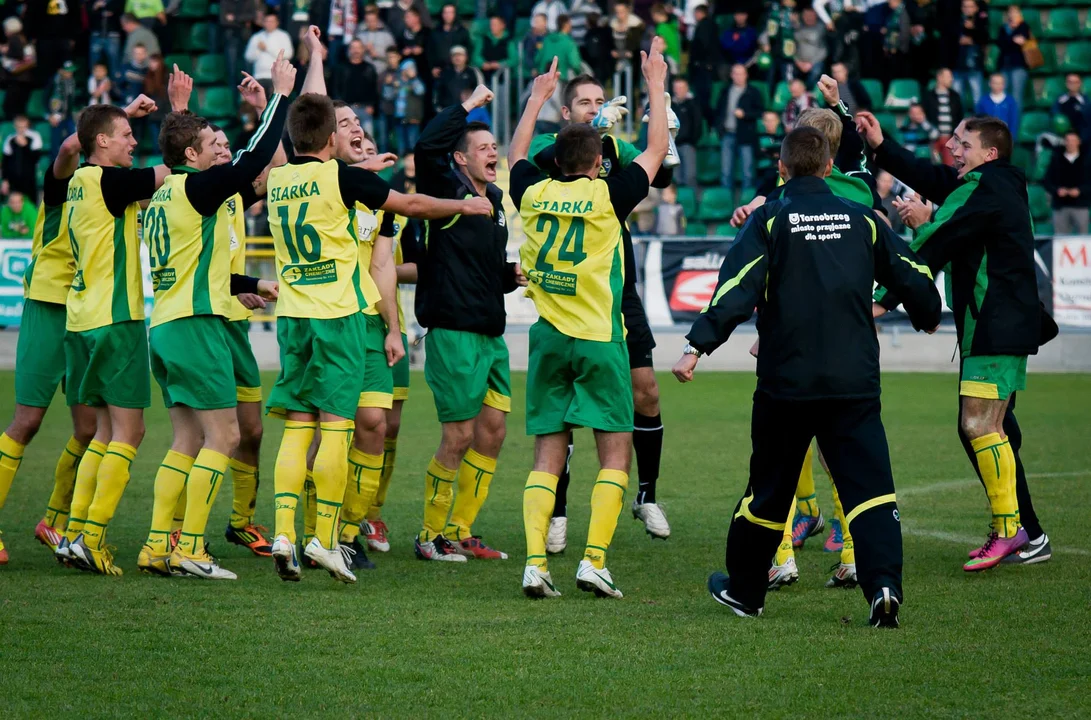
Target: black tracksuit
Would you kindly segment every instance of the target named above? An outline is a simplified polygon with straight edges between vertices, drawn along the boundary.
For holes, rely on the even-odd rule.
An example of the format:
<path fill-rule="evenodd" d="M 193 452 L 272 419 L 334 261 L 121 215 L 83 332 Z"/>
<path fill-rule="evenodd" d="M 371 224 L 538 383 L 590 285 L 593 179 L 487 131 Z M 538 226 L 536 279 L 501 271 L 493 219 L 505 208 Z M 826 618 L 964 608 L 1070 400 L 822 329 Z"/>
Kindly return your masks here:
<path fill-rule="evenodd" d="M 506 323 L 504 295 L 516 289 L 515 263 L 507 261 L 507 226 L 502 204 L 503 192 L 491 183 L 485 194 L 495 207 L 493 216 L 459 216 L 437 220 L 424 221 L 424 235 L 418 246 L 418 277 L 415 300 L 415 312 L 419 323 L 424 327 L 472 332 L 492 337 L 503 336 Z M 466 127 L 466 110 L 459 104 L 440 112 L 424 129 L 415 148 L 417 192 L 440 198 L 461 199 L 478 195 L 471 181 L 451 165 L 449 157 Z"/>
<path fill-rule="evenodd" d="M 757 307 L 760 344 L 752 421 L 752 452 L 748 488 L 734 515 L 727 541 L 726 561 L 732 596 L 754 610 L 763 607 L 770 565 L 783 533 L 785 509 L 790 505 L 806 451 L 816 436 L 828 463 L 856 542 L 856 564 L 861 587 L 869 600 L 884 586 L 901 599 L 901 538 L 887 443 L 880 415 L 879 349 L 871 309 L 873 280 L 899 288 L 915 327 L 930 330 L 939 324 L 942 306 L 931 276 L 908 247 L 868 207 L 834 196 L 819 177 L 801 177 L 785 183 L 783 197 L 759 207 L 746 222 L 723 263 L 713 300 L 686 337 L 701 352 L 714 352 Z"/>

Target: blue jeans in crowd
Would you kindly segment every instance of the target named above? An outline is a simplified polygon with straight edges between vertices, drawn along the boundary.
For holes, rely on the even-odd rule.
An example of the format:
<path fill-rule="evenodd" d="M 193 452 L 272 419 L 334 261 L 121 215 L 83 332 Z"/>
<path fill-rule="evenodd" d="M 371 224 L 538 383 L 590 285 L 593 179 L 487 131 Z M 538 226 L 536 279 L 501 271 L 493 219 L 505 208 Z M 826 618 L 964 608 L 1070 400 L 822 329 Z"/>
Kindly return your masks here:
<path fill-rule="evenodd" d="M 121 46 L 119 33 L 98 33 L 92 32 L 90 36 L 89 45 L 89 70 L 93 68 L 96 63 L 104 59 L 107 63 L 111 78 L 117 78 L 121 68 Z"/>
<path fill-rule="evenodd" d="M 984 80 L 981 71 L 957 71 L 953 72 L 954 88 L 959 94 L 967 117 L 972 114 L 977 102 L 983 94 Z M 971 94 L 968 96 L 966 90 L 967 86 Z"/>
<path fill-rule="evenodd" d="M 743 188 L 750 188 L 754 186 L 753 168 L 754 164 L 754 146 L 750 144 L 739 144 L 734 133 L 723 132 L 721 139 L 721 186 L 733 190 L 734 184 L 735 155 L 739 157 L 741 175 Z"/>
<path fill-rule="evenodd" d="M 403 156 L 408 152 L 413 150 L 419 137 L 421 128 L 420 123 L 411 123 L 404 120 L 399 120 L 397 135 L 398 156 Z"/>
<path fill-rule="evenodd" d="M 1028 76 L 1028 70 L 1025 68 L 1011 68 L 1000 71 L 1004 77 L 1006 82 L 1006 92 L 1015 99 L 1020 108 L 1025 107 L 1025 101 L 1024 94 Z"/>

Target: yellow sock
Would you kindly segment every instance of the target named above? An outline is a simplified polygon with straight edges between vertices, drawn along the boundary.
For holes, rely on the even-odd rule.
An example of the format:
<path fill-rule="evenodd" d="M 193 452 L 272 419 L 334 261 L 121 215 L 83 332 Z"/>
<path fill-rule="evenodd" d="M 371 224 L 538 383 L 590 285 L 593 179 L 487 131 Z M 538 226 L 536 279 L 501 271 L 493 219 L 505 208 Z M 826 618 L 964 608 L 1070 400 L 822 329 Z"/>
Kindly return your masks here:
<path fill-rule="evenodd" d="M 1014 454 L 1008 441 L 1000 438 L 998 433 L 991 434 L 972 440 L 972 446 L 975 452 L 978 467 L 984 482 L 991 509 L 993 529 L 1002 537 L 1012 537 L 1017 533 L 1020 526 L 1019 509 L 1015 489 L 1016 476 Z"/>
<path fill-rule="evenodd" d="M 349 545 L 359 535 L 360 523 L 364 520 L 366 512 L 375 498 L 381 479 L 383 464 L 383 456 L 364 453 L 355 447 L 351 447 L 348 454 L 348 474 L 340 522 L 340 541 Z"/>
<path fill-rule="evenodd" d="M 619 516 L 623 506 L 624 494 L 628 484 L 629 475 L 619 470 L 601 469 L 596 479 L 591 498 L 591 513 L 587 544 L 583 559 L 590 561 L 595 568 L 602 570 L 605 566 L 605 556 L 614 534 Z"/>
<path fill-rule="evenodd" d="M 426 471 L 425 499 L 423 525 L 419 538 L 423 542 L 433 540 L 436 536 L 441 534 L 446 525 L 446 521 L 453 497 L 453 486 L 457 471 L 444 466 L 433 456 Z"/>
<path fill-rule="evenodd" d="M 316 493 L 312 471 L 308 470 L 305 477 L 303 492 L 303 532 L 302 541 L 304 548 L 315 535 L 316 511 Z"/>
<path fill-rule="evenodd" d="M 381 518 L 381 511 L 386 499 L 395 464 L 397 452 L 397 438 L 386 438 L 384 442 L 383 467 L 379 485 L 373 502 L 367 512 L 367 519 L 372 522 Z"/>
<path fill-rule="evenodd" d="M 853 540 L 846 520 L 842 504 L 835 486 L 833 485 L 831 477 L 831 486 L 835 511 L 835 515 L 842 529 L 843 544 L 840 561 L 845 564 L 854 564 L 855 560 Z"/>
<path fill-rule="evenodd" d="M 106 444 L 98 440 L 92 440 L 77 469 L 76 478 L 68 523 L 66 527 L 65 536 L 70 542 L 75 540 L 82 531 L 89 507 L 94 497 L 97 481 L 97 473 L 107 448 Z"/>
<path fill-rule="evenodd" d="M 321 438 L 314 464 L 313 474 L 316 493 L 316 513 L 315 536 L 325 549 L 333 549 L 337 547 L 340 511 L 344 497 L 348 468 L 347 458 L 354 425 L 352 419 L 330 422 L 322 422 L 320 426 Z"/>
<path fill-rule="evenodd" d="M 188 476 L 195 461 L 192 457 L 170 450 L 166 455 L 155 477 L 152 522 L 146 544 L 155 554 L 164 555 L 170 553 L 170 540 L 172 518 L 180 496 L 184 495 Z"/>
<path fill-rule="evenodd" d="M 135 447 L 121 442 L 111 442 L 107 448 L 97 473 L 95 495 L 88 510 L 83 530 L 84 542 L 92 550 L 102 549 L 107 527 L 115 512 L 130 478 L 130 468 L 137 451 Z"/>
<path fill-rule="evenodd" d="M 487 497 L 491 482 L 496 470 L 497 459 L 485 456 L 471 449 L 466 454 L 460 466 L 457 477 L 458 488 L 449 521 L 443 534 L 450 539 L 461 540 L 470 538 L 472 526 Z"/>
<path fill-rule="evenodd" d="M 9 437 L 5 432 L 0 437 L 0 508 L 3 507 L 17 471 L 20 466 L 25 446 Z"/>
<path fill-rule="evenodd" d="M 558 476 L 543 472 L 533 471 L 529 475 L 524 489 L 523 500 L 523 516 L 527 547 L 527 565 L 534 565 L 546 571 L 547 568 L 546 539 L 555 501 L 555 493 L 559 480 Z"/>
<path fill-rule="evenodd" d="M 187 492 L 183 491 L 178 495 L 172 518 L 171 527 L 172 532 L 176 531 L 180 532 L 183 525 L 186 511 L 187 501 Z"/>
<path fill-rule="evenodd" d="M 295 512 L 307 473 L 306 464 L 307 453 L 313 439 L 316 428 L 316 422 L 294 421 L 285 421 L 285 427 L 274 470 L 275 535 L 285 535 L 292 543 L 296 541 L 295 524 Z"/>
<path fill-rule="evenodd" d="M 45 520 L 54 529 L 63 531 L 67 523 L 71 506 L 77 469 L 79 464 L 85 453 L 87 448 L 76 440 L 74 436 L 69 439 L 56 464 L 54 475 L 54 486 L 47 505 Z"/>
<path fill-rule="evenodd" d="M 796 491 L 796 506 L 801 514 L 817 517 L 819 513 L 813 473 L 813 448 L 809 446 L 801 469 Z"/>
<path fill-rule="evenodd" d="M 186 514 L 177 549 L 183 553 L 192 556 L 197 556 L 204 552 L 204 535 L 213 503 L 226 475 L 230 460 L 226 455 L 203 447 L 197 456 L 191 469 L 186 487 L 187 501 Z"/>
<path fill-rule="evenodd" d="M 794 501 L 790 507 L 785 525 L 782 541 L 778 547 L 774 559 L 774 565 L 784 565 L 789 559 L 794 558 L 794 551 L 792 541 L 792 528 L 796 510 L 796 505 Z M 810 457 L 810 453 L 808 453 L 808 458 Z"/>
<path fill-rule="evenodd" d="M 259 485 L 258 468 L 247 464 L 233 458 L 229 464 L 232 473 L 233 483 L 233 492 L 232 509 L 229 522 L 232 527 L 240 529 L 252 524 L 256 502 L 257 490 Z"/>

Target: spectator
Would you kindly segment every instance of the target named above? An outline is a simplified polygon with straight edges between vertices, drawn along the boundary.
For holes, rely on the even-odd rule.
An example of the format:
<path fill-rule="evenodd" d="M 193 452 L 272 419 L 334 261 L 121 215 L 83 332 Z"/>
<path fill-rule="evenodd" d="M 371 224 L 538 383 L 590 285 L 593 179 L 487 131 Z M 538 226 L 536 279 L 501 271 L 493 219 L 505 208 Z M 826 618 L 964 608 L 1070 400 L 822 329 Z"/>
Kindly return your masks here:
<path fill-rule="evenodd" d="M 143 91 L 144 82 L 148 67 L 148 56 L 146 48 L 140 44 L 133 48 L 131 60 L 123 67 L 120 80 L 118 84 L 119 96 L 122 100 L 122 104 L 127 105 L 137 98 Z"/>
<path fill-rule="evenodd" d="M 117 73 L 121 66 L 121 17 L 124 11 L 125 0 L 91 0 L 86 5 L 90 32 L 89 43 L 89 66 L 105 61 L 110 73 Z"/>
<path fill-rule="evenodd" d="M 366 132 L 372 133 L 374 129 L 374 120 L 379 100 L 379 91 L 378 76 L 373 65 L 366 60 L 366 53 L 364 43 L 357 39 L 353 39 L 348 46 L 347 60 L 335 69 L 333 85 L 335 97 L 344 102 L 352 109 Z"/>
<path fill-rule="evenodd" d="M 67 61 L 58 72 L 53 85 L 53 92 L 49 102 L 48 119 L 51 126 L 51 159 L 55 158 L 64 139 L 76 131 L 74 119 L 74 113 L 80 107 L 77 103 L 77 91 L 74 73 L 76 67 L 74 61 Z M 99 64 L 105 74 L 105 66 Z"/>
<path fill-rule="evenodd" d="M 489 126 L 493 125 L 491 115 L 487 107 L 474 107 L 467 115 L 466 120 L 467 124 L 475 122 L 479 122 Z M 472 89 L 464 88 L 460 95 L 460 102 L 466 102 L 472 95 Z"/>
<path fill-rule="evenodd" d="M 1001 27 L 996 41 L 999 51 L 997 69 L 1005 77 L 1006 85 L 1017 104 L 1022 107 L 1025 98 L 1024 91 L 1028 75 L 1028 69 L 1023 52 L 1023 45 L 1033 37 L 1030 29 L 1025 21 L 1020 8 L 1016 4 L 1008 7 L 1004 23 Z"/>
<path fill-rule="evenodd" d="M 772 57 L 767 80 L 770 88 L 774 88 L 780 81 L 790 79 L 796 49 L 795 32 L 791 14 L 796 5 L 795 0 L 772 0 L 769 5 L 769 11 L 765 25 L 765 30 L 758 38 L 763 51 Z"/>
<path fill-rule="evenodd" d="M 84 30 L 82 17 L 83 3 L 66 1 L 27 2 L 23 12 L 24 26 L 27 32 L 27 37 L 34 43 L 37 66 L 37 81 L 39 87 L 44 87 L 46 98 L 52 94 L 52 84 L 56 74 L 66 61 L 73 60 L 72 49 L 77 39 Z"/>
<path fill-rule="evenodd" d="M 844 102 L 849 113 L 854 116 L 859 111 L 871 111 L 873 103 L 872 99 L 864 86 L 857 80 L 850 77 L 846 63 L 838 62 L 831 67 L 831 75 L 838 84 L 839 98 Z"/>
<path fill-rule="evenodd" d="M 1082 151 L 1080 134 L 1073 129 L 1065 134 L 1063 148 L 1055 149 L 1044 180 L 1045 189 L 1052 195 L 1053 223 L 1053 230 L 1056 235 L 1067 235 L 1072 234 L 1087 235 L 1089 231 L 1089 209 L 1091 202 L 1091 176 L 1089 176 L 1087 159 Z"/>
<path fill-rule="evenodd" d="M 645 49 L 650 49 L 652 39 L 656 36 L 662 37 L 665 44 L 663 54 L 668 61 L 671 73 L 676 73 L 681 67 L 681 39 L 677 19 L 662 3 L 657 3 L 651 6 L 650 13 L 652 23 L 649 27 L 644 45 Z"/>
<path fill-rule="evenodd" d="M 1055 115 L 1061 114 L 1068 118 L 1072 128 L 1083 138 L 1087 137 L 1091 130 L 1091 104 L 1082 92 L 1081 77 L 1075 73 L 1069 73 L 1065 78 L 1066 92 L 1054 101 L 1051 112 Z"/>
<path fill-rule="evenodd" d="M 571 21 L 565 14 L 558 18 L 558 31 L 546 36 L 535 60 L 535 68 L 538 74 L 548 71 L 554 58 L 558 59 L 557 69 L 562 80 L 566 80 L 580 73 L 582 65 L 582 59 L 577 46 L 571 35 Z"/>
<path fill-rule="evenodd" d="M 904 147 L 912 152 L 917 152 L 918 148 L 930 148 L 939 137 L 939 131 L 928 121 L 922 105 L 914 103 L 909 108 L 907 117 L 901 129 Z"/>
<path fill-rule="evenodd" d="M 557 22 L 560 16 L 568 14 L 568 6 L 561 0 L 539 0 L 531 9 L 531 17 L 540 14 L 546 15 L 547 21 L 547 32 L 556 32 L 558 28 Z"/>
<path fill-rule="evenodd" d="M 463 47 L 469 52 L 472 48 L 472 42 L 469 32 L 458 19 L 456 6 L 452 3 L 448 3 L 443 6 L 441 13 L 441 24 L 431 30 L 431 46 L 430 57 L 434 59 L 435 64 L 432 69 L 433 77 L 438 78 L 444 67 L 448 66 L 452 49 L 457 46 Z M 452 98 L 458 98 L 459 94 L 455 92 Z"/>
<path fill-rule="evenodd" d="M 390 89 L 401 82 L 400 64 L 402 59 L 396 46 L 391 45 L 386 51 L 386 69 L 380 77 L 380 97 L 378 119 L 378 130 L 376 138 L 379 151 L 385 151 L 389 148 L 396 147 L 396 140 L 391 142 L 391 135 L 397 135 L 398 121 L 395 115 L 395 104 L 396 94 Z"/>
<path fill-rule="evenodd" d="M 981 10 L 976 0 L 962 0 L 960 14 L 957 28 L 949 28 L 949 35 L 956 38 L 958 45 L 954 70 L 954 87 L 962 97 L 966 98 L 970 107 L 975 107 L 983 92 L 983 71 L 989 35 L 987 11 Z"/>
<path fill-rule="evenodd" d="M 432 78 L 432 67 L 442 62 L 446 62 L 448 58 L 436 58 L 431 55 L 431 30 L 424 25 L 421 14 L 413 8 L 404 13 L 405 28 L 400 36 L 396 36 L 396 40 L 403 59 L 403 65 L 405 59 L 413 60 L 413 66 L 414 76 L 426 83 L 426 89 L 430 86 Z"/>
<path fill-rule="evenodd" d="M 513 41 L 508 31 L 505 20 L 499 15 L 493 15 L 489 20 L 489 31 L 475 48 L 474 64 L 482 70 L 486 83 L 490 83 L 494 74 L 504 67 L 513 67 L 517 56 Z"/>
<path fill-rule="evenodd" d="M 108 68 L 104 63 L 99 62 L 94 65 L 91 75 L 88 79 L 88 88 L 89 98 L 88 105 L 97 105 L 101 104 L 106 105 L 112 104 L 113 83 L 109 76 Z"/>
<path fill-rule="evenodd" d="M 170 109 L 170 102 L 167 84 L 168 73 L 162 56 L 154 55 L 149 58 L 147 72 L 144 79 L 143 88 L 143 93 L 156 102 L 156 110 L 143 118 L 136 119 L 133 124 L 134 132 L 146 147 L 152 147 L 159 151 L 159 136 L 162 123 Z"/>
<path fill-rule="evenodd" d="M 424 0 L 396 0 L 393 6 L 389 7 L 386 14 L 386 24 L 391 33 L 396 40 L 404 34 L 406 28 L 405 15 L 410 9 L 416 11 L 423 27 L 431 28 L 432 22 L 429 12 Z"/>
<path fill-rule="evenodd" d="M 588 25 L 587 32 L 580 46 L 581 56 L 591 69 L 591 74 L 598 78 L 610 78 L 617 64 L 612 55 L 614 44 L 612 32 L 608 24 L 602 22 L 601 17 L 597 10 L 588 14 Z M 691 68 L 693 62 L 691 49 Z"/>
<path fill-rule="evenodd" d="M 807 91 L 806 87 L 800 79 L 794 79 L 789 85 L 790 98 L 783 113 L 783 122 L 786 132 L 791 132 L 795 127 L 800 114 L 805 110 L 816 106 L 816 101 Z"/>
<path fill-rule="evenodd" d="M 581 45 L 586 39 L 591 20 L 591 16 L 594 15 L 596 24 L 601 16 L 601 10 L 595 0 L 572 0 L 567 14 L 572 23 L 572 29 L 571 34 L 577 45 Z"/>
<path fill-rule="evenodd" d="M 690 91 L 689 83 L 683 76 L 675 76 L 672 83 L 671 108 L 679 119 L 679 127 L 675 139 L 680 159 L 680 166 L 674 175 L 679 185 L 696 188 L 697 154 L 696 146 L 702 134 L 702 116 L 700 107 Z"/>
<path fill-rule="evenodd" d="M 32 204 L 26 202 L 23 193 L 14 190 L 9 195 L 6 203 L 0 211 L 0 236 L 4 239 L 31 239 L 37 217 L 37 210 Z"/>
<path fill-rule="evenodd" d="M 327 58 L 328 69 L 332 74 L 343 60 L 348 43 L 353 39 L 360 17 L 358 0 L 314 0 L 310 7 L 309 22 L 320 29 L 328 51 Z"/>
<path fill-rule="evenodd" d="M 762 113 L 761 121 L 762 127 L 758 140 L 759 154 L 757 162 L 757 167 L 763 177 L 758 183 L 759 187 L 766 184 L 766 178 L 769 174 L 776 175 L 778 171 L 778 163 L 781 145 L 785 136 L 781 124 L 780 117 L 776 112 L 769 110 Z"/>
<path fill-rule="evenodd" d="M 910 74 L 909 55 L 912 37 L 911 29 L 912 25 L 909 13 L 902 0 L 888 0 L 886 6 L 886 18 L 881 30 L 882 42 L 882 63 L 880 75 L 885 82 L 898 78 L 906 77 Z"/>
<path fill-rule="evenodd" d="M 244 50 L 252 33 L 257 11 L 256 0 L 220 0 L 220 26 L 222 30 L 222 47 L 225 58 L 225 68 L 229 82 L 236 83 L 241 79 L 241 64 Z"/>
<path fill-rule="evenodd" d="M 450 62 L 442 70 L 436 85 L 436 110 L 438 111 L 461 102 L 461 92 L 466 89 L 473 91 L 476 87 L 484 82 L 482 74 L 479 70 L 468 65 L 468 54 L 466 48 L 459 46 L 454 46 L 450 51 Z"/>
<path fill-rule="evenodd" d="M 610 22 L 610 26 L 614 41 L 614 49 L 611 54 L 618 62 L 618 69 L 622 67 L 624 63 L 629 63 L 633 70 L 634 84 L 635 89 L 639 75 L 639 53 L 644 31 L 644 22 L 633 13 L 630 5 L 624 1 L 614 3 L 614 15 Z M 635 97 L 629 100 L 636 101 Z"/>
<path fill-rule="evenodd" d="M 710 14 L 707 5 L 702 4 L 695 7 L 693 12 L 696 23 L 691 41 L 689 59 L 689 78 L 695 96 L 701 108 L 704 119 L 710 126 L 714 124 L 712 100 L 712 91 L 713 83 L 719 80 L 724 61 L 721 53 L 720 34 L 715 20 Z"/>
<path fill-rule="evenodd" d="M 548 21 L 546 15 L 540 13 L 532 15 L 530 28 L 523 40 L 523 56 L 525 68 L 536 74 L 536 59 L 548 33 Z"/>
<path fill-rule="evenodd" d="M 757 142 L 757 120 L 764 108 L 760 92 L 748 84 L 748 74 L 745 66 L 736 63 L 731 70 L 731 83 L 722 93 L 716 113 L 717 125 L 721 138 L 721 186 L 733 189 L 737 155 L 742 178 L 742 187 L 749 188 L 754 186 L 754 153 Z"/>
<path fill-rule="evenodd" d="M 291 59 L 294 54 L 292 37 L 279 27 L 279 17 L 274 13 L 266 13 L 262 20 L 263 29 L 252 35 L 245 49 L 244 58 L 253 66 L 252 75 L 265 89 L 268 97 L 272 95 L 271 69 L 279 54 L 283 51 L 285 59 Z"/>
<path fill-rule="evenodd" d="M 756 30 L 749 25 L 748 14 L 738 10 L 733 17 L 734 26 L 726 29 L 720 37 L 720 44 L 725 59 L 730 65 L 738 64 L 749 65 L 758 47 L 758 35 Z"/>
<path fill-rule="evenodd" d="M 33 45 L 28 43 L 23 33 L 23 25 L 19 17 L 8 17 L 2 22 L 6 40 L 3 45 L 2 78 L 6 91 L 3 104 L 3 114 L 6 119 L 24 113 L 31 93 L 35 86 L 35 75 L 36 59 Z"/>
<path fill-rule="evenodd" d="M 32 204 L 37 202 L 38 192 L 37 165 L 42 153 L 43 143 L 41 136 L 31 128 L 28 118 L 24 115 L 17 115 L 14 120 L 14 133 L 6 138 L 3 143 L 3 158 L 0 174 L 2 178 L 0 194 L 7 194 L 17 191 L 32 199 Z"/>
<path fill-rule="evenodd" d="M 386 49 L 396 44 L 391 32 L 381 21 L 378 7 L 374 5 L 367 5 L 364 10 L 364 23 L 358 27 L 356 38 L 364 44 L 365 57 L 374 67 L 379 76 L 387 70 L 386 57 Z"/>
<path fill-rule="evenodd" d="M 880 198 L 888 220 L 893 231 L 900 235 L 905 232 L 905 226 L 893 202 L 899 198 L 894 191 L 895 179 L 890 173 L 880 169 L 875 177 L 876 190 Z"/>
<path fill-rule="evenodd" d="M 831 34 L 830 52 L 834 60 L 844 63 L 855 74 L 859 72 L 859 42 L 863 28 L 863 16 L 864 3 L 855 3 L 851 0 L 814 0 L 813 7 L 819 19 Z"/>
<path fill-rule="evenodd" d="M 1004 76 L 998 72 L 990 76 L 989 83 L 990 93 L 982 97 L 975 106 L 975 110 L 978 115 L 984 115 L 996 117 L 1007 124 L 1013 138 L 1017 138 L 1020 115 L 1019 106 L 1012 97 L 1005 92 L 1006 86 Z"/>
<path fill-rule="evenodd" d="M 814 88 L 824 71 L 828 50 L 827 30 L 818 20 L 817 15 L 813 9 L 807 8 L 802 11 L 802 22 L 796 26 L 795 33 L 797 44 L 794 63 L 799 77 L 804 78 L 808 88 Z"/>
<path fill-rule="evenodd" d="M 390 182 L 391 187 L 396 191 L 405 194 L 416 193 L 416 187 L 415 156 L 411 149 L 402 156 L 402 167 L 395 172 Z"/>
<path fill-rule="evenodd" d="M 121 19 L 121 25 L 126 37 L 125 43 L 120 66 L 109 68 L 116 79 L 120 79 L 122 68 L 132 60 L 133 48 L 142 44 L 150 55 L 162 54 L 160 43 L 156 35 L 149 29 L 140 24 L 135 17 L 129 14 L 124 14 Z"/>
<path fill-rule="evenodd" d="M 402 155 L 415 146 L 420 134 L 420 128 L 424 114 L 424 98 L 426 89 L 418 74 L 414 60 L 406 59 L 400 63 L 398 81 L 393 86 L 384 86 L 384 93 L 391 92 L 393 96 L 394 108 L 394 116 L 397 123 L 397 154 Z"/>
<path fill-rule="evenodd" d="M 963 104 L 958 92 L 953 89 L 953 75 L 950 69 L 942 68 L 936 72 L 936 80 L 933 89 L 926 92 L 923 103 L 925 114 L 930 123 L 935 126 L 939 134 L 939 142 L 943 143 L 953 134 L 954 130 L 962 120 L 964 116 Z"/>
<path fill-rule="evenodd" d="M 672 184 L 662 190 L 660 201 L 655 208 L 655 220 L 654 233 L 659 236 L 677 236 L 685 234 L 686 222 L 684 207 L 678 202 L 677 188 Z"/>
<path fill-rule="evenodd" d="M 125 12 L 132 15 L 142 25 L 149 30 L 153 30 L 160 26 L 166 26 L 167 18 L 162 0 L 126 0 Z"/>

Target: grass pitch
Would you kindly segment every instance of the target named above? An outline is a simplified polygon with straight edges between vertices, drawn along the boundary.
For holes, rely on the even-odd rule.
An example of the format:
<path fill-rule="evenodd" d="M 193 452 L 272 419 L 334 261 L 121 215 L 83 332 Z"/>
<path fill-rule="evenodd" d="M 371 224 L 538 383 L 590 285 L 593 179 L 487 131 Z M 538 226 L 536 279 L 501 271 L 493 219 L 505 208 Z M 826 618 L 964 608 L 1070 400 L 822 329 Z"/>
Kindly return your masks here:
<path fill-rule="evenodd" d="M 521 490 L 531 463 L 531 440 L 523 434 L 523 376 L 514 376 L 515 407 L 498 473 L 476 530 L 513 559 L 455 566 L 419 562 L 412 557 L 412 538 L 420 522 L 423 471 L 440 435 L 426 385 L 415 372 L 386 513 L 394 546 L 356 586 L 337 585 L 323 571 L 310 571 L 299 585 L 280 582 L 270 560 L 256 558 L 221 539 L 230 506 L 230 486 L 221 491 L 209 527 L 213 550 L 240 579 L 230 584 L 140 576 L 134 562 L 150 521 L 153 475 L 171 439 L 164 408 L 152 408 L 130 484 L 109 533 L 125 577 L 104 579 L 61 568 L 31 536 L 49 493 L 53 463 L 69 433 L 66 409 L 58 400 L 28 453 L 0 520 L 12 562 L 0 572 L 0 714 L 4 717 L 292 717 L 645 716 L 1011 716 L 1090 716 L 1091 548 L 1086 521 L 1091 495 L 1091 375 L 1033 375 L 1017 406 L 1025 440 L 1022 452 L 1039 514 L 1056 550 L 1052 562 L 1030 567 L 1004 567 L 971 577 L 960 569 L 967 549 L 982 540 L 988 517 L 983 494 L 956 438 L 954 375 L 888 375 L 884 380 L 885 415 L 905 535 L 905 604 L 900 632 L 866 628 L 867 607 L 861 593 L 822 588 L 835 557 L 822 552 L 819 537 L 797 554 L 802 581 L 769 596 L 764 618 L 741 621 L 706 596 L 707 573 L 721 567 L 728 516 L 746 486 L 752 375 L 704 373 L 688 388 L 661 375 L 666 438 L 659 498 L 667 506 L 674 536 L 667 542 L 651 541 L 625 510 L 607 562 L 626 599 L 606 602 L 575 590 L 574 575 L 585 537 L 594 457 L 590 433 L 578 433 L 570 511 L 570 547 L 550 565 L 564 598 L 532 603 L 519 592 L 523 552 Z M 266 423 L 258 520 L 272 525 L 272 474 L 281 425 Z M 0 373 L 0 416 L 11 417 L 13 375 Z M 816 464 L 816 482 L 823 511 L 832 511 L 828 482 Z"/>

